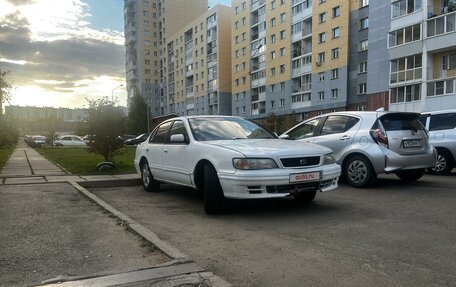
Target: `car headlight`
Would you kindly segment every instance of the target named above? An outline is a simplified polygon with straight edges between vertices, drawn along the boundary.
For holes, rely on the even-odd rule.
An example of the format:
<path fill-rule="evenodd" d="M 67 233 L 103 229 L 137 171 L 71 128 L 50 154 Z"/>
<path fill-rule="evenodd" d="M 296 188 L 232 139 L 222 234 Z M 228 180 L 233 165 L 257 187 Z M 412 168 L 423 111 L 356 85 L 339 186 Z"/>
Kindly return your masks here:
<path fill-rule="evenodd" d="M 333 153 L 329 153 L 324 155 L 324 160 L 323 164 L 332 164 L 336 162 L 335 158 Z"/>
<path fill-rule="evenodd" d="M 252 170 L 265 169 L 269 169 L 278 168 L 278 167 L 275 161 L 269 158 L 234 158 L 233 160 L 233 164 L 234 168 L 244 170 Z"/>

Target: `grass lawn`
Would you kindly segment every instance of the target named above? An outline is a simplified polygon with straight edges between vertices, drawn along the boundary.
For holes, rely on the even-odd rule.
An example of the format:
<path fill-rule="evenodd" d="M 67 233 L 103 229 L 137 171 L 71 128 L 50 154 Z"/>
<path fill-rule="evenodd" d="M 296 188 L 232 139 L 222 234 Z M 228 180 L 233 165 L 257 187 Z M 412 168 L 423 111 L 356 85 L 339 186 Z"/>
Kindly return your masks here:
<path fill-rule="evenodd" d="M 105 159 L 101 156 L 93 153 L 89 153 L 86 148 L 68 148 L 37 148 L 36 151 L 51 161 L 58 164 L 73 174 L 89 175 L 96 174 L 113 174 L 136 173 L 133 163 L 135 155 L 135 148 L 122 148 L 121 150 L 122 154 L 114 157 L 113 161 L 117 168 L 117 169 L 105 171 L 100 171 L 96 170 L 96 165 Z"/>
<path fill-rule="evenodd" d="M 14 149 L 12 148 L 0 148 L 0 171 L 1 171 L 3 167 L 6 163 L 8 160 Z"/>

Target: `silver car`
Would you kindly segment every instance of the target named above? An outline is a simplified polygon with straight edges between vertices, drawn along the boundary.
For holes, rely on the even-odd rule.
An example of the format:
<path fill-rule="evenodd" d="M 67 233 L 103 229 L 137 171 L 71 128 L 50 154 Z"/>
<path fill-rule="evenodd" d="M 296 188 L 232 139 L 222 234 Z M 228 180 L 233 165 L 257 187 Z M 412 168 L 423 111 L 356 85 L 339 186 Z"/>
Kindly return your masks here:
<path fill-rule="evenodd" d="M 430 143 L 437 149 L 438 155 L 438 160 L 434 168 L 429 169 L 430 173 L 442 175 L 449 174 L 456 165 L 456 109 L 452 110 L 446 110 L 423 113 L 420 120 L 424 126 L 428 129 L 429 133 Z"/>
<path fill-rule="evenodd" d="M 405 181 L 415 181 L 422 177 L 426 168 L 433 167 L 436 162 L 437 152 L 429 142 L 428 133 L 419 121 L 420 113 L 390 112 L 363 112 L 349 111 L 324 114 L 305 121 L 295 126 L 281 135 L 282 139 L 298 140 L 323 145 L 333 150 L 337 161 L 342 167 L 342 175 L 353 187 L 367 187 L 374 184 L 379 173 L 394 173 L 401 179 Z"/>

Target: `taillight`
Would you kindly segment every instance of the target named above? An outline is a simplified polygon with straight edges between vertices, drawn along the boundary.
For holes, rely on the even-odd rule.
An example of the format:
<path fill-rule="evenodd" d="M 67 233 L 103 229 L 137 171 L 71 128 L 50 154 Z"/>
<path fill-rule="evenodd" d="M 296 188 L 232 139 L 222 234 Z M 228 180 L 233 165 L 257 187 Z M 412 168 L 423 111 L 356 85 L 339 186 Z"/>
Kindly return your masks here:
<path fill-rule="evenodd" d="M 385 132 L 379 128 L 375 129 L 376 130 L 371 131 L 371 135 L 373 139 L 376 143 L 385 147 L 388 148 L 388 140 L 387 136 Z"/>

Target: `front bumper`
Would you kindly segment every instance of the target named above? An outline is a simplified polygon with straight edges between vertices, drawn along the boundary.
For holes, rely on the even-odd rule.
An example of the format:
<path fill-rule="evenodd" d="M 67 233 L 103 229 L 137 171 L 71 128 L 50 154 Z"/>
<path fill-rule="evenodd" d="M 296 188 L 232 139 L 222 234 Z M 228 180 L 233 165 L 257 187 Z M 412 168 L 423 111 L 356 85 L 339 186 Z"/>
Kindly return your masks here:
<path fill-rule="evenodd" d="M 281 168 L 277 169 L 259 170 L 238 170 L 234 173 L 219 173 L 218 175 L 225 197 L 237 199 L 250 199 L 273 198 L 287 197 L 296 193 L 314 190 L 325 192 L 333 190 L 338 187 L 338 179 L 341 173 L 341 169 L 339 165 L 335 164 L 331 164 L 307 169 L 285 169 Z M 300 182 L 290 182 L 290 175 L 300 173 L 312 173 L 320 171 L 321 175 L 320 179 Z"/>

